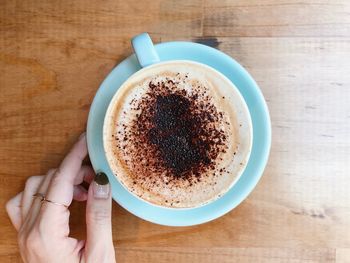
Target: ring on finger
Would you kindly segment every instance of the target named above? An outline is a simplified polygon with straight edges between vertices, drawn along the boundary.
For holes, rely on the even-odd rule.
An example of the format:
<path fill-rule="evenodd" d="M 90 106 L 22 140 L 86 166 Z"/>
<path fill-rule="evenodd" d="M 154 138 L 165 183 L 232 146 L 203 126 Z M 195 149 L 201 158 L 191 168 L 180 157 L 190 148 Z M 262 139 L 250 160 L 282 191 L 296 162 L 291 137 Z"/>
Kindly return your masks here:
<path fill-rule="evenodd" d="M 68 206 L 64 204 L 53 201 L 46 198 L 44 194 L 40 193 L 37 193 L 32 196 L 34 197 L 36 197 L 40 198 L 41 203 L 45 202 L 59 206 L 65 206 L 63 207 L 68 208 Z"/>

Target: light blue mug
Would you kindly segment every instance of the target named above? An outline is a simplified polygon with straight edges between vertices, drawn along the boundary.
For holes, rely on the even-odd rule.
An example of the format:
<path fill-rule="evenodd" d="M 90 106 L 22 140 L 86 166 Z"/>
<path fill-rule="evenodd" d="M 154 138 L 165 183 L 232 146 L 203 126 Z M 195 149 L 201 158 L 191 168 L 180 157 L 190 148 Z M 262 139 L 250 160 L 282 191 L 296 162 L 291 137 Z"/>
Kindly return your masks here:
<path fill-rule="evenodd" d="M 263 96 L 257 84 L 245 69 L 231 57 L 213 48 L 200 44 L 189 42 L 166 42 L 153 45 L 148 35 L 144 33 L 133 39 L 133 45 L 138 57 L 133 54 L 118 64 L 105 79 L 97 92 L 90 109 L 87 126 L 87 137 L 90 159 L 94 169 L 106 172 L 111 183 L 113 199 L 124 208 L 133 214 L 148 221 L 159 224 L 171 226 L 186 226 L 199 224 L 213 220 L 227 213 L 241 203 L 255 187 L 261 177 L 268 159 L 271 142 L 271 125 L 268 110 Z M 184 60 L 193 61 L 208 65 L 225 75 L 238 89 L 248 106 L 253 126 L 253 143 L 250 158 L 243 174 L 230 190 L 223 196 L 215 201 L 203 206 L 187 210 L 171 209 L 155 206 L 137 198 L 124 188 L 112 173 L 105 157 L 103 142 L 103 123 L 108 106 L 113 96 L 128 78 L 142 69 L 141 65 L 147 67 L 161 62 L 175 60 Z"/>
<path fill-rule="evenodd" d="M 159 56 L 158 55 L 155 49 L 152 41 L 150 37 L 147 33 L 143 33 L 139 35 L 138 35 L 132 39 L 132 45 L 140 65 L 144 68 L 153 64 L 160 62 Z"/>
<path fill-rule="evenodd" d="M 132 75 L 124 82 L 113 97 L 107 110 L 104 122 L 103 135 L 105 155 L 111 169 L 125 189 L 138 198 L 142 195 L 141 201 L 148 202 L 153 205 L 157 205 L 169 209 L 192 209 L 212 202 L 230 190 L 239 179 L 243 172 L 248 162 L 251 150 L 253 137 L 252 130 L 252 123 L 248 108 L 243 98 L 238 90 L 230 80 L 218 71 L 206 65 L 196 62 L 185 60 L 173 60 L 161 62 L 158 55 L 148 34 L 144 33 L 133 38 L 132 43 L 137 57 L 140 64 L 143 68 Z M 134 187 L 129 177 L 125 175 L 128 169 L 115 156 L 115 132 L 111 127 L 115 126 L 115 117 L 113 116 L 115 109 L 123 107 L 121 104 L 129 104 L 125 99 L 124 95 L 128 93 L 132 83 L 138 83 L 144 79 L 150 78 L 165 71 L 173 71 L 182 75 L 188 74 L 186 70 L 190 70 L 192 75 L 205 77 L 206 81 L 210 80 L 210 88 L 214 94 L 221 94 L 219 98 L 217 95 L 216 107 L 227 107 L 220 109 L 230 121 L 230 125 L 237 125 L 230 127 L 233 134 L 227 137 L 228 142 L 232 142 L 227 147 L 227 153 L 223 155 L 225 165 L 219 166 L 228 171 L 213 179 L 211 175 L 207 184 L 201 181 L 201 189 L 208 188 L 208 190 L 203 192 L 197 190 L 198 186 L 194 189 L 190 188 L 186 189 L 177 189 L 184 193 L 181 200 L 168 201 L 165 203 L 155 199 L 157 196 L 161 195 L 162 189 L 158 189 L 157 195 L 153 195 L 151 190 L 150 197 L 142 192 L 131 191 Z M 196 192 L 193 197 L 192 190 Z M 117 133 L 123 133 L 123 129 Z M 238 145 L 238 151 L 234 148 Z M 206 197 L 204 192 L 209 193 Z M 167 198 L 171 199 L 173 197 L 169 196 Z"/>

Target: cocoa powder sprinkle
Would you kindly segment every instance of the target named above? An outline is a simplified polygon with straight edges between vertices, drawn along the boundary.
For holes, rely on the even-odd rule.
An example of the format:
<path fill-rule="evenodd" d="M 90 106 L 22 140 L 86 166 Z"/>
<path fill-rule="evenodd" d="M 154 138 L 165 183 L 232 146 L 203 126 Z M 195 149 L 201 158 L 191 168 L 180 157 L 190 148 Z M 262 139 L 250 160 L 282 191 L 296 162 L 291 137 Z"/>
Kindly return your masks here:
<path fill-rule="evenodd" d="M 129 125 L 123 126 L 124 134 L 119 141 L 130 156 L 131 161 L 135 164 L 134 179 L 137 181 L 145 177 L 165 176 L 167 184 L 171 183 L 177 180 L 187 180 L 190 185 L 201 181 L 201 175 L 208 170 L 214 170 L 216 166 L 216 159 L 220 152 L 225 152 L 227 148 L 226 143 L 227 137 L 222 129 L 218 128 L 218 123 L 223 122 L 223 113 L 218 111 L 206 93 L 206 87 L 193 87 L 191 94 L 187 91 L 178 87 L 179 83 L 176 79 L 166 79 L 165 81 L 153 82 L 148 82 L 148 91 L 141 99 L 133 101 L 137 113 Z"/>

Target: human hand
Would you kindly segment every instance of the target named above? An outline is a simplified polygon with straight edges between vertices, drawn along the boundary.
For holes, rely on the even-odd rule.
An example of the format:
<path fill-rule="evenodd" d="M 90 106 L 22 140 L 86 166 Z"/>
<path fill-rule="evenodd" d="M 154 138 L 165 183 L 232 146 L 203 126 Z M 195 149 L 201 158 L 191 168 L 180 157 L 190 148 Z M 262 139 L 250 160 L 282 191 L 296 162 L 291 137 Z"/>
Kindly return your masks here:
<path fill-rule="evenodd" d="M 78 141 L 65 158 L 58 169 L 51 170 L 44 176 L 32 176 L 26 182 L 24 191 L 18 194 L 6 204 L 8 214 L 14 226 L 18 232 L 18 242 L 22 259 L 27 263 L 86 263 L 90 262 L 107 263 L 115 263 L 115 254 L 112 237 L 111 222 L 111 193 L 107 176 L 102 173 L 96 175 L 90 166 L 82 166 L 82 162 L 87 154 L 86 136 L 82 134 Z M 87 201 L 86 212 L 87 235 L 86 240 L 78 240 L 69 236 L 69 219 L 70 213 L 67 208 L 71 203 L 73 199 L 80 201 Z M 91 184 L 87 192 L 80 184 L 84 181 Z M 42 194 L 49 201 L 42 201 L 40 197 L 32 197 L 37 193 Z"/>

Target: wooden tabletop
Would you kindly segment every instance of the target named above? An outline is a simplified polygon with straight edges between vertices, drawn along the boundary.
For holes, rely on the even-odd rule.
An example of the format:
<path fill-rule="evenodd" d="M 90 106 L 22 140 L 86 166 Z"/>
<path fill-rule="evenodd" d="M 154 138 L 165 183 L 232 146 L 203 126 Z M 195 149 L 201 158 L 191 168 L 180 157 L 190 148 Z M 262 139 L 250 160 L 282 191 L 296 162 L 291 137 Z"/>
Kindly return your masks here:
<path fill-rule="evenodd" d="M 249 0 L 181 0 L 175 1 L 157 0 L 147 1 L 129 0 L 79 1 L 1 0 L 0 8 L 0 206 L 4 207 L 6 201 L 22 189 L 27 176 L 45 173 L 49 169 L 58 165 L 69 148 L 85 128 L 90 104 L 101 82 L 116 64 L 131 53 L 130 38 L 141 32 L 149 32 L 155 42 L 182 40 L 201 42 L 221 50 L 232 56 L 250 72 L 261 88 L 271 113 L 273 139 L 270 158 L 262 179 L 249 197 L 236 209 L 219 219 L 199 226 L 175 228 L 156 225 L 137 218 L 113 203 L 113 232 L 118 262 L 189 262 L 193 263 L 228 262 L 350 262 L 350 2 L 346 0 L 299 0 Z M 20 262 L 16 240 L 16 234 L 3 208 L 0 213 L 0 262 Z M 83 237 L 85 233 L 84 205 L 73 203 L 71 225 L 73 236 Z"/>

